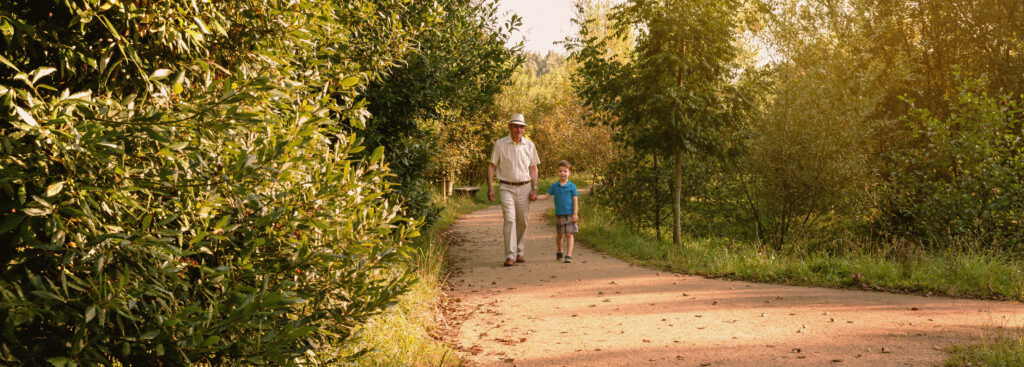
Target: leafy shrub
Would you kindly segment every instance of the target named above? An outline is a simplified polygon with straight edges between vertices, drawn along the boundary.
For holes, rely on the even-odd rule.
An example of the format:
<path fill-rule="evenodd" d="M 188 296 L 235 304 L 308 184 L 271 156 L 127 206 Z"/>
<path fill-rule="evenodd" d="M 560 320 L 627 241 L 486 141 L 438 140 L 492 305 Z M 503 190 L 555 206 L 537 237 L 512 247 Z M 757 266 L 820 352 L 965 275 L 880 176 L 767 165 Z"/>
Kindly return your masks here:
<path fill-rule="evenodd" d="M 889 200 L 883 208 L 883 229 L 917 236 L 933 243 L 944 243 L 954 237 L 970 238 L 984 245 L 997 245 L 1020 250 L 1024 236 L 1024 226 L 1021 215 L 1024 211 L 1024 134 L 1022 130 L 1024 111 L 1018 101 L 1008 96 L 990 96 L 984 93 L 980 82 L 968 81 L 963 84 L 953 99 L 948 100 L 950 113 L 947 118 L 939 118 L 926 109 L 914 107 L 902 120 L 913 129 L 910 148 L 893 154 L 890 180 L 883 189 Z"/>
<path fill-rule="evenodd" d="M 390 18 L 386 43 L 409 41 L 402 30 L 416 29 L 396 18 L 402 8 L 384 0 L 337 3 L 259 1 L 230 3 L 161 2 L 149 9 L 130 2 L 99 5 L 87 1 L 7 3 L 0 10 L 5 46 L 0 63 L 0 210 L 0 364 L 69 366 L 120 363 L 125 365 L 256 364 L 285 365 L 336 361 L 344 357 L 341 346 L 357 325 L 394 302 L 411 282 L 400 266 L 406 239 L 416 235 L 419 222 L 404 218 L 400 207 L 384 198 L 393 190 L 381 147 L 356 159 L 365 146 L 355 132 L 365 123 L 365 108 L 354 89 L 367 78 L 340 49 L 360 55 L 349 31 Z M 398 51 L 361 59 L 367 69 L 382 69 Z M 54 22 L 37 21 L 48 13 Z"/>

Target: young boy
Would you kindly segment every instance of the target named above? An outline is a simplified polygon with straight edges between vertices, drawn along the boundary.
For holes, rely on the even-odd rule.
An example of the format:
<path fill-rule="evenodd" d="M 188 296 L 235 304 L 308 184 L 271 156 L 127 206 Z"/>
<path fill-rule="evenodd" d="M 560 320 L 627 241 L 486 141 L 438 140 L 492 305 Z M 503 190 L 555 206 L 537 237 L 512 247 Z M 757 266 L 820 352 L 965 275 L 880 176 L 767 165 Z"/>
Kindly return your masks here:
<path fill-rule="evenodd" d="M 538 201 L 554 196 L 556 220 L 556 243 L 557 247 L 556 260 L 571 263 L 574 244 L 574 234 L 578 232 L 578 192 L 575 184 L 568 180 L 571 173 L 571 166 L 568 161 L 562 160 L 557 164 L 558 170 L 559 182 L 551 185 L 545 194 L 536 196 Z M 566 252 L 563 257 L 562 246 L 563 236 L 566 240 Z"/>

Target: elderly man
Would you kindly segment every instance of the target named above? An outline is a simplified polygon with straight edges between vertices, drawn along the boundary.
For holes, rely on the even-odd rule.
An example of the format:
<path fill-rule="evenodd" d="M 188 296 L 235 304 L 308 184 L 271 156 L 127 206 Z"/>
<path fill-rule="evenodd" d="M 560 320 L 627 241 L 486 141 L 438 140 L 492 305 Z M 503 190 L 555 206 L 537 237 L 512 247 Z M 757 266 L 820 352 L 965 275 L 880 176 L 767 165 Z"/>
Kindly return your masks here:
<path fill-rule="evenodd" d="M 496 141 L 493 148 L 487 174 L 488 188 L 488 199 L 493 202 L 494 198 L 493 179 L 496 173 L 500 184 L 498 190 L 504 218 L 505 266 L 511 266 L 518 262 L 524 262 L 525 236 L 527 225 L 528 211 L 530 202 L 536 199 L 539 157 L 534 143 L 524 137 L 526 126 L 525 117 L 521 114 L 513 114 L 508 125 L 509 135 Z"/>

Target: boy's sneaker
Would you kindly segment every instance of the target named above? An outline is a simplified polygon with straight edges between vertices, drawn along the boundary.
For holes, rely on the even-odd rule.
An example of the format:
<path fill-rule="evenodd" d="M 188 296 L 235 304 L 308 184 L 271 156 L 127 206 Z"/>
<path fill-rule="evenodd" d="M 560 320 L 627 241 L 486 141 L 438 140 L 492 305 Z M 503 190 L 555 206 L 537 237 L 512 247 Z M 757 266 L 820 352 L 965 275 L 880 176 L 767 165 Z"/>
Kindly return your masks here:
<path fill-rule="evenodd" d="M 567 256 L 569 255 L 565 256 L 564 257 L 564 263 L 571 263 L 572 261 L 572 260 L 571 256 Z"/>
<path fill-rule="evenodd" d="M 556 261 L 562 261 L 563 259 L 564 254 L 561 252 L 556 252 Z"/>

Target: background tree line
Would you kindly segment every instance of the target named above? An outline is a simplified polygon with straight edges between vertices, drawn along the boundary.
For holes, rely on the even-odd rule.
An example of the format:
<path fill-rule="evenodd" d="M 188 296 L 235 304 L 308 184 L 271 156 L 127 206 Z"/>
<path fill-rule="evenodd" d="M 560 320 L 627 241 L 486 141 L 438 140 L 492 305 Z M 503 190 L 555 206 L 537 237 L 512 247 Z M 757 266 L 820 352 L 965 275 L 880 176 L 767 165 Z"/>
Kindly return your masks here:
<path fill-rule="evenodd" d="M 772 250 L 847 250 L 851 233 L 867 243 L 883 244 L 906 240 L 927 247 L 961 244 L 1020 253 L 1024 233 L 1021 180 L 1024 54 L 1020 41 L 1024 22 L 1010 15 L 1023 10 L 1021 2 L 1006 0 L 898 1 L 843 0 L 781 1 L 674 0 L 661 2 L 629 1 L 613 7 L 607 2 L 581 2 L 577 21 L 581 28 L 570 59 L 582 65 L 573 83 L 590 108 L 615 116 L 607 121 L 622 152 L 605 173 L 600 197 L 638 228 L 660 232 L 669 212 L 678 211 L 676 227 L 696 235 L 745 236 Z"/>
<path fill-rule="evenodd" d="M 427 3 L 401 0 L 309 1 L 250 0 L 226 2 L 160 1 L 12 1 L 0 6 L 0 252 L 0 360 L 3 364 L 68 366 L 118 363 L 137 366 L 209 364 L 340 364 L 353 357 L 345 343 L 359 324 L 393 304 L 410 284 L 407 243 L 435 210 L 426 203 L 423 182 L 440 152 L 437 138 L 463 126 L 481 125 L 471 116 L 487 106 L 520 60 L 504 41 L 517 18 L 498 26 L 493 2 L 447 0 Z"/>

